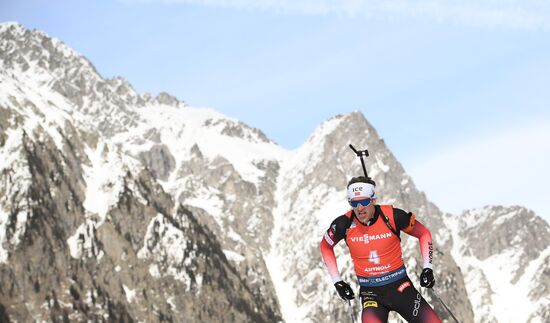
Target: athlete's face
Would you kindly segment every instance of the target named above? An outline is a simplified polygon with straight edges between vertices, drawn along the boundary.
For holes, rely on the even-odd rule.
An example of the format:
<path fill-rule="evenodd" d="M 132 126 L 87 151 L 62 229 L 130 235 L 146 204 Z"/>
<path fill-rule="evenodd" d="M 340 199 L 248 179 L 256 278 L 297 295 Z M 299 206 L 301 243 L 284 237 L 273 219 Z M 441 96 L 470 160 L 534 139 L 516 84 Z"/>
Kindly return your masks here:
<path fill-rule="evenodd" d="M 376 199 L 372 198 L 370 202 L 371 203 L 366 206 L 361 205 L 363 204 L 357 204 L 357 205 L 354 209 L 354 211 L 358 219 L 362 222 L 366 222 L 372 218 L 374 216 L 375 210 L 374 203 L 375 205 Z M 353 198 L 352 201 L 367 200 L 363 197 L 359 198 Z"/>

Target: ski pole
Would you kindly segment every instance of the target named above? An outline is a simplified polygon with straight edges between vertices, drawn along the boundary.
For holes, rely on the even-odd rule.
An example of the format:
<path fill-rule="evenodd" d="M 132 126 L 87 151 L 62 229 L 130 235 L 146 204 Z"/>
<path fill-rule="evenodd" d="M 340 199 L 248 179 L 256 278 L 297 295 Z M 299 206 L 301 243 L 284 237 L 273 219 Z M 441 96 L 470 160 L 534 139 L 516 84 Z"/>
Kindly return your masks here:
<path fill-rule="evenodd" d="M 432 292 L 433 294 L 444 307 L 449 313 L 452 317 L 456 323 L 460 323 L 459 322 L 448 307 L 447 306 L 435 292 L 432 288 Z"/>
<path fill-rule="evenodd" d="M 351 300 L 347 300 L 348 304 L 351 317 L 352 321 L 352 323 L 355 323 L 356 322 L 355 313 L 353 309 L 351 304 Z"/>

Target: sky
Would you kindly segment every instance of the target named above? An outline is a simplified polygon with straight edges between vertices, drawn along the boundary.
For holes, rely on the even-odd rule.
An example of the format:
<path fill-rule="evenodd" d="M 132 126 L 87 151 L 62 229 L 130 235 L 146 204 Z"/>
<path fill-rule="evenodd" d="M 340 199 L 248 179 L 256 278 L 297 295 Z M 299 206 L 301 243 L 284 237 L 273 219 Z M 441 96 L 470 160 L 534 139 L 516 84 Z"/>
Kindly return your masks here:
<path fill-rule="evenodd" d="M 297 149 L 320 123 L 336 115 L 359 110 L 376 129 L 419 188 L 444 211 L 455 213 L 486 205 L 521 205 L 531 209 L 550 222 L 549 188 L 550 140 L 550 3 L 537 0 L 468 0 L 371 1 L 351 0 L 104 0 L 92 1 L 0 0 L 0 21 L 16 21 L 31 29 L 39 29 L 61 40 L 88 58 L 104 78 L 124 76 L 138 92 L 156 94 L 165 91 L 195 107 L 209 107 L 262 130 L 268 137 L 287 149 Z"/>

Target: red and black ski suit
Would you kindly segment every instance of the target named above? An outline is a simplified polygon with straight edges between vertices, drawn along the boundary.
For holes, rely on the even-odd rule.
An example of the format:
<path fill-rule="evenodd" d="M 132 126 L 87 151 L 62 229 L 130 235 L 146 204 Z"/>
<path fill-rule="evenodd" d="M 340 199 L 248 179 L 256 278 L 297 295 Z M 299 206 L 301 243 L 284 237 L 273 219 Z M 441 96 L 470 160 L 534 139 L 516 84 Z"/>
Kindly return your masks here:
<path fill-rule="evenodd" d="M 431 235 L 428 229 L 416 220 L 413 213 L 409 213 L 389 205 L 376 205 L 374 217 L 366 224 L 361 223 L 354 214 L 352 210 L 334 220 L 325 234 L 320 245 L 322 256 L 334 283 L 341 280 L 333 248 L 340 240 L 345 239 L 351 255 L 360 288 L 360 293 L 362 308 L 362 322 L 387 322 L 389 311 L 396 311 L 408 322 L 436 323 L 441 321 L 435 312 L 411 283 L 404 266 L 399 235 L 401 231 L 418 238 L 420 242 L 424 268 L 432 268 L 433 249 Z"/>

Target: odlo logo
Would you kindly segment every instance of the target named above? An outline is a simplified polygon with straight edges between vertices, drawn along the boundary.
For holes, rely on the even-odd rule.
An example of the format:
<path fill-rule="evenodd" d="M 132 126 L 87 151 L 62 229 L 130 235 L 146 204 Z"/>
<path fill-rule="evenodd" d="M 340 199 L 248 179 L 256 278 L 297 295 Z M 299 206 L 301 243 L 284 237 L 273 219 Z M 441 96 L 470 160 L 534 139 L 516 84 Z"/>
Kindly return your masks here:
<path fill-rule="evenodd" d="M 433 246 L 431 242 L 428 243 L 429 251 L 429 262 L 431 265 L 433 258 Z"/>
<path fill-rule="evenodd" d="M 414 301 L 413 317 L 414 316 L 418 316 L 418 314 L 421 302 L 421 296 L 418 292 L 416 298 Z"/>

